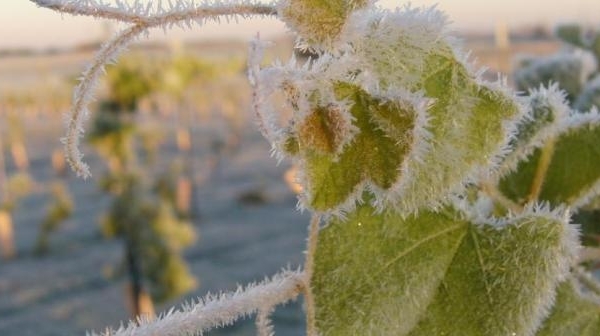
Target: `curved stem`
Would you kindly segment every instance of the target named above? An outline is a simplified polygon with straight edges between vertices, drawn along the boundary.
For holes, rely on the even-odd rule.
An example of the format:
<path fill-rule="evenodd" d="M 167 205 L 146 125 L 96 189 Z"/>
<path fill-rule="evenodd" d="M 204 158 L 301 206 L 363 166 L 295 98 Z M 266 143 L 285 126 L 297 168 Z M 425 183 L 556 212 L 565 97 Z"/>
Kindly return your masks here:
<path fill-rule="evenodd" d="M 507 197 L 494 185 L 487 181 L 484 181 L 479 184 L 481 190 L 493 200 L 505 208 L 516 214 L 523 212 L 523 206 L 520 205 Z"/>
<path fill-rule="evenodd" d="M 274 331 L 273 326 L 270 319 L 270 316 L 274 309 L 270 308 L 271 309 L 262 309 L 258 311 L 256 319 L 257 336 L 274 336 Z"/>
<path fill-rule="evenodd" d="M 238 319 L 252 313 L 269 311 L 276 305 L 295 299 L 302 290 L 304 274 L 300 272 L 285 271 L 259 284 L 251 285 L 243 289 L 218 295 L 209 295 L 195 304 L 185 304 L 180 310 L 171 310 L 167 313 L 153 320 L 142 318 L 137 321 L 133 321 L 126 327 L 122 327 L 117 330 L 107 330 L 99 334 L 93 332 L 89 335 L 102 336 L 149 336 L 158 335 L 165 336 L 188 335 L 199 335 L 213 328 L 229 325 Z"/>
<path fill-rule="evenodd" d="M 218 20 L 218 18 L 223 16 L 227 18 L 235 16 L 249 17 L 253 15 L 273 15 L 276 11 L 274 6 L 254 4 L 226 4 L 214 6 L 206 4 L 199 7 L 187 8 L 181 3 L 176 3 L 174 9 L 168 10 L 156 15 L 148 15 L 150 8 L 135 7 L 123 9 L 90 2 L 87 6 L 71 2 L 52 0 L 30 0 L 40 6 L 55 10 L 59 12 L 108 18 L 134 23 L 130 27 L 123 30 L 114 38 L 103 46 L 96 55 L 92 63 L 84 72 L 80 84 L 75 88 L 73 104 L 67 120 L 67 136 L 62 140 L 65 146 L 67 162 L 78 175 L 85 178 L 90 176 L 89 168 L 82 160 L 82 155 L 79 149 L 79 143 L 83 130 L 83 124 L 88 114 L 87 106 L 92 98 L 92 93 L 104 69 L 104 65 L 113 60 L 135 39 L 150 28 L 162 26 L 187 24 L 189 26 L 193 22 L 202 23 L 208 19 Z M 134 13 L 127 13 L 128 9 Z"/>
<path fill-rule="evenodd" d="M 317 332 L 315 314 L 315 304 L 311 286 L 311 280 L 314 269 L 314 257 L 316 252 L 320 220 L 320 216 L 316 214 L 313 214 L 309 227 L 309 235 L 308 237 L 304 276 L 305 280 L 304 292 L 306 309 L 307 336 L 317 336 Z"/>
<path fill-rule="evenodd" d="M 556 139 L 552 138 L 553 139 L 549 139 L 543 148 L 541 154 L 534 177 L 529 194 L 527 198 L 527 203 L 538 200 L 545 180 L 546 178 L 547 172 L 553 157 L 555 149 L 555 145 Z"/>
<path fill-rule="evenodd" d="M 576 277 L 585 287 L 596 295 L 600 295 L 600 283 L 596 280 L 589 274 L 580 268 L 574 268 L 573 271 Z"/>
<path fill-rule="evenodd" d="M 208 18 L 215 18 L 219 16 L 227 16 L 240 15 L 244 16 L 257 15 L 274 15 L 276 12 L 274 5 L 257 4 L 238 4 L 234 3 L 217 5 L 201 4 L 197 7 L 191 8 L 185 8 L 186 5 L 179 3 L 174 4 L 173 9 L 168 9 L 158 8 L 158 14 L 150 14 L 150 7 L 141 5 L 136 7 L 122 8 L 99 3 L 94 3 L 90 1 L 86 3 L 79 3 L 70 1 L 58 0 L 29 0 L 39 6 L 60 12 L 78 16 L 92 16 L 100 18 L 109 19 L 140 25 L 144 25 L 148 27 L 189 20 L 202 20 Z"/>
<path fill-rule="evenodd" d="M 140 25 L 134 25 L 124 30 L 109 42 L 103 45 L 96 55 L 93 61 L 83 73 L 83 77 L 79 85 L 74 89 L 74 99 L 72 107 L 67 120 L 67 126 L 66 135 L 62 140 L 65 146 L 66 160 L 75 172 L 80 176 L 85 178 L 90 176 L 89 167 L 81 160 L 83 155 L 79 152 L 79 141 L 83 131 L 83 124 L 87 117 L 89 112 L 86 107 L 92 99 L 92 93 L 101 75 L 104 71 L 104 65 L 110 61 L 115 59 L 134 38 L 144 31 L 147 27 Z"/>

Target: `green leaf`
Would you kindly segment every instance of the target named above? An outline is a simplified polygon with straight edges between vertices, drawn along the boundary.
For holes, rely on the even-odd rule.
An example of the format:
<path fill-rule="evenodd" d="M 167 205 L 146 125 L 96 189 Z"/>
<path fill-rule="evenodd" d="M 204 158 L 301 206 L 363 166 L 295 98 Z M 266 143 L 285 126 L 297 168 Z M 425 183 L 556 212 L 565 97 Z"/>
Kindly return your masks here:
<path fill-rule="evenodd" d="M 293 30 L 297 33 L 311 45 L 314 45 L 327 48 L 334 44 L 340 34 L 349 15 L 356 9 L 366 6 L 370 2 L 365 0 L 288 0 L 282 2 L 278 10 L 280 18 Z"/>
<path fill-rule="evenodd" d="M 565 93 L 558 88 L 558 85 L 554 84 L 547 88 L 543 87 L 530 91 L 528 98 L 528 112 L 517 124 L 517 131 L 514 138 L 509 143 L 510 148 L 513 152 L 519 152 L 532 145 L 536 137 L 559 124 L 564 122 L 571 110 L 565 100 Z"/>
<path fill-rule="evenodd" d="M 411 150 L 419 153 L 404 163 L 403 171 L 405 175 L 393 189 L 394 195 L 386 197 L 397 202 L 398 211 L 413 212 L 420 208 L 444 203 L 446 194 L 461 187 L 465 180 L 479 170 L 484 170 L 492 166 L 499 151 L 507 140 L 508 132 L 505 126 L 520 114 L 520 107 L 501 85 L 495 86 L 482 82 L 469 69 L 459 50 L 454 48 L 446 35 L 447 18 L 434 8 L 416 9 L 406 7 L 395 12 L 375 13 L 360 29 L 356 29 L 356 36 L 351 42 L 362 67 L 358 70 L 365 76 L 373 76 L 381 88 L 393 90 L 400 88 L 413 93 L 422 93 L 431 103 L 427 110 L 427 122 L 414 132 L 420 136 L 427 134 L 426 144 L 420 143 Z"/>
<path fill-rule="evenodd" d="M 507 155 L 503 158 L 500 166 L 496 173 L 498 179 L 510 173 L 515 170 L 520 162 L 527 159 L 533 152 L 536 148 L 541 147 L 550 140 L 556 137 L 559 132 L 563 131 L 565 126 L 569 124 L 569 120 L 572 110 L 566 100 L 566 93 L 559 88 L 557 84 L 553 84 L 548 87 L 542 87 L 530 91 L 527 100 L 525 113 L 516 124 L 516 132 L 509 143 Z M 520 187 L 530 188 L 532 184 Z"/>
<path fill-rule="evenodd" d="M 562 218 L 543 213 L 530 213 L 514 219 L 502 226 L 470 223 L 453 210 L 446 210 L 440 213 L 426 212 L 406 218 L 390 211 L 378 213 L 370 206 L 361 206 L 345 220 L 334 219 L 320 232 L 315 259 L 315 271 L 311 282 L 316 302 L 317 327 L 323 335 L 471 335 L 506 336 L 514 332 L 518 335 L 531 334 L 551 302 L 556 283 L 567 272 L 568 262 L 573 253 L 569 247 L 575 235 Z"/>
<path fill-rule="evenodd" d="M 501 191 L 509 198 L 519 203 L 525 202 L 528 198 L 535 180 L 543 177 L 543 182 L 537 200 L 550 202 L 553 206 L 563 203 L 574 206 L 585 205 L 586 199 L 598 189 L 597 185 L 600 180 L 600 135 L 600 128 L 597 120 L 593 120 L 588 123 L 584 123 L 580 126 L 570 128 L 558 136 L 554 144 L 553 153 L 544 177 L 541 176 L 538 168 L 543 149 L 536 149 L 526 160 L 519 163 L 516 170 L 501 179 L 499 186 Z"/>
<path fill-rule="evenodd" d="M 300 146 L 304 151 L 306 163 L 304 167 L 308 178 L 307 186 L 310 206 L 317 210 L 324 211 L 332 209 L 343 203 L 354 193 L 359 192 L 358 187 L 367 180 L 377 187 L 385 190 L 390 188 L 398 178 L 400 166 L 404 157 L 410 149 L 410 132 L 414 126 L 415 111 L 405 109 L 399 104 L 372 97 L 358 87 L 346 84 L 339 84 L 336 92 L 339 99 L 348 99 L 354 103 L 350 111 L 354 119 L 353 123 L 359 130 L 348 145 L 344 147 L 338 156 L 331 153 L 339 144 L 338 127 L 323 127 L 332 122 L 322 123 L 323 118 L 311 116 L 321 114 L 322 108 L 316 108 L 300 127 L 299 138 Z M 385 132 L 376 120 L 383 120 L 389 122 L 391 131 Z M 306 126 L 307 123 L 319 125 L 312 127 Z"/>
<path fill-rule="evenodd" d="M 399 200 L 403 205 L 399 208 L 412 210 L 426 204 L 434 204 L 441 199 L 440 195 L 444 195 L 458 186 L 475 170 L 482 167 L 488 167 L 501 146 L 505 143 L 507 135 L 505 124 L 519 114 L 519 107 L 512 99 L 503 93 L 482 84 L 473 78 L 464 66 L 453 58 L 437 55 L 429 56 L 426 69 L 423 74 L 424 82 L 416 89 L 423 89 L 427 97 L 435 99 L 435 102 L 428 111 L 430 120 L 427 129 L 431 135 L 428 150 L 421 159 L 409 162 L 407 170 L 412 172 L 411 179 L 406 184 Z"/>
<path fill-rule="evenodd" d="M 324 107 L 317 107 L 304 119 L 298 130 L 298 139 L 301 143 L 300 146 L 313 149 L 319 153 L 326 154 L 334 154 L 340 151 L 343 146 L 345 141 L 351 136 L 351 126 L 347 123 L 341 110 L 335 106 L 331 105 Z"/>
<path fill-rule="evenodd" d="M 406 8 L 395 12 L 376 13 L 358 29 L 351 42 L 360 64 L 364 64 L 359 71 L 364 77 L 373 76 L 381 88 L 394 90 L 400 88 L 413 93 L 419 92 L 432 103 L 427 110 L 427 121 L 417 133 L 421 135 L 428 134 L 426 149 L 416 148 L 412 149 L 420 152 L 416 160 L 407 161 L 403 170 L 406 174 L 394 189 L 395 197 L 387 197 L 399 202 L 397 206 L 400 211 L 412 212 L 422 207 L 443 203 L 448 192 L 461 187 L 466 179 L 480 169 L 485 170 L 492 165 L 499 150 L 507 140 L 508 131 L 504 126 L 519 115 L 520 107 L 501 85 L 495 86 L 482 82 L 469 69 L 459 50 L 454 48 L 446 35 L 446 17 L 434 8 L 424 9 Z"/>
<path fill-rule="evenodd" d="M 562 336 L 566 335 L 589 336 L 595 336 L 600 335 L 600 303 L 596 302 L 584 297 L 576 287 L 577 285 L 572 281 L 566 281 L 558 287 L 556 301 L 551 313 L 544 322 L 541 328 L 536 334 L 536 336 Z"/>
<path fill-rule="evenodd" d="M 304 161 L 308 206 L 319 211 L 335 211 L 341 206 L 354 202 L 353 196 L 361 195 L 364 185 L 388 193 L 384 196 L 376 195 L 379 199 L 386 199 L 403 211 L 411 212 L 428 205 L 441 203 L 447 193 L 462 185 L 465 178 L 479 168 L 488 166 L 507 138 L 506 122 L 518 114 L 519 108 L 506 94 L 477 82 L 462 64 L 451 57 L 435 55 L 429 57 L 425 71 L 421 75 L 424 81 L 414 90 L 424 91 L 427 98 L 435 101 L 426 112 L 421 110 L 410 101 L 396 101 L 373 97 L 357 86 L 345 83 L 336 84 L 336 100 L 351 102 L 352 125 L 357 129 L 351 141 L 337 154 L 340 145 L 350 132 L 335 121 L 341 118 L 328 113 L 326 108 L 317 106 L 299 126 L 294 138 L 288 138 L 285 148 L 289 152 L 297 153 Z M 419 124 L 419 119 L 429 119 L 426 126 Z M 426 118 L 418 114 L 427 114 Z"/>
<path fill-rule="evenodd" d="M 302 198 L 304 205 L 316 211 L 337 214 L 352 210 L 365 190 L 372 192 L 372 201 L 378 208 L 393 207 L 402 212 L 411 213 L 423 208 L 445 204 L 450 193 L 461 189 L 469 179 L 495 165 L 509 135 L 509 125 L 520 113 L 520 106 L 504 87 L 483 82 L 472 73 L 445 37 L 445 17 L 434 9 L 413 9 L 407 6 L 394 12 L 373 11 L 365 14 L 365 19 L 349 22 L 348 44 L 353 48 L 342 54 L 324 55 L 305 76 L 287 76 L 299 70 L 282 68 L 272 72 L 281 81 L 284 94 L 289 91 L 287 99 L 295 114 L 289 127 L 271 132 L 282 135 L 273 146 L 294 157 L 301 169 L 305 193 Z M 296 83 L 297 77 L 304 78 Z"/>
<path fill-rule="evenodd" d="M 573 217 L 573 222 L 580 225 L 581 231 L 581 238 L 583 246 L 589 246 L 600 247 L 600 209 L 580 209 Z"/>

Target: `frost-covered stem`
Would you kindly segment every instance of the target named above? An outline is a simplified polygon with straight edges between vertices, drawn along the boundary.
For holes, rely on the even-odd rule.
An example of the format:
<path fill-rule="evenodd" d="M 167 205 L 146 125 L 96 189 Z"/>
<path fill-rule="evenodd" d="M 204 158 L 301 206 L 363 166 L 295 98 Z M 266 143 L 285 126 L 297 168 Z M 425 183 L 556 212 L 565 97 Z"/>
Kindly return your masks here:
<path fill-rule="evenodd" d="M 114 38 L 103 46 L 96 55 L 90 66 L 86 70 L 80 83 L 74 90 L 74 100 L 70 112 L 67 116 L 67 126 L 66 135 L 63 139 L 65 147 L 66 159 L 72 168 L 79 176 L 86 177 L 90 176 L 89 167 L 81 161 L 82 155 L 79 150 L 79 146 L 80 138 L 83 133 L 83 124 L 88 114 L 87 106 L 92 98 L 92 92 L 97 84 L 99 77 L 104 73 L 104 65 L 110 60 L 115 59 L 129 42 L 146 29 L 146 27 L 139 25 L 135 25 L 124 30 Z"/>
<path fill-rule="evenodd" d="M 214 328 L 232 324 L 236 319 L 261 311 L 269 311 L 275 306 L 294 299 L 298 296 L 304 286 L 304 273 L 297 271 L 285 271 L 259 284 L 248 285 L 245 289 L 239 288 L 234 292 L 230 292 L 215 296 L 209 295 L 194 305 L 185 305 L 179 310 L 169 312 L 155 320 L 141 319 L 117 330 L 113 331 L 109 330 L 99 334 L 94 333 L 91 335 L 112 336 L 152 336 L 201 335 L 206 331 Z"/>
<path fill-rule="evenodd" d="M 517 214 L 522 213 L 524 209 L 522 206 L 511 200 L 498 190 L 496 186 L 486 181 L 480 183 L 480 187 L 483 192 L 489 197 L 505 208 L 511 211 L 512 213 Z"/>
<path fill-rule="evenodd" d="M 315 315 L 315 304 L 311 286 L 311 280 L 314 269 L 314 258 L 316 251 L 318 239 L 319 226 L 321 217 L 317 214 L 313 214 L 310 222 L 306 256 L 304 271 L 305 280 L 304 297 L 305 296 L 307 333 L 308 336 L 316 336 L 317 334 Z"/>
<path fill-rule="evenodd" d="M 260 336 L 274 336 L 274 331 L 273 326 L 271 322 L 270 316 L 273 311 L 273 307 L 269 309 L 262 309 L 258 311 L 256 319 L 257 335 Z"/>
<path fill-rule="evenodd" d="M 540 195 L 546 176 L 549 167 L 553 157 L 555 149 L 555 145 L 556 139 L 551 137 L 547 142 L 542 149 L 540 159 L 536 169 L 535 175 L 531 187 L 530 192 L 527 198 L 527 202 L 537 201 Z"/>
<path fill-rule="evenodd" d="M 574 268 L 573 272 L 578 280 L 589 290 L 595 294 L 600 296 L 600 285 L 590 274 L 586 272 L 582 269 L 577 267 L 578 268 Z"/>
<path fill-rule="evenodd" d="M 209 19 L 217 20 L 221 16 L 229 17 L 236 16 L 248 17 L 252 15 L 271 15 L 275 13 L 274 6 L 253 4 L 220 4 L 216 5 L 206 4 L 192 8 L 188 8 L 181 2 L 176 3 L 173 10 L 166 10 L 160 9 L 161 13 L 154 15 L 149 15 L 149 6 L 144 11 L 141 6 L 129 8 L 122 8 L 112 7 L 91 1 L 83 5 L 77 2 L 71 2 L 52 0 L 30 0 L 40 6 L 63 12 L 79 15 L 87 15 L 114 19 L 134 23 L 102 47 L 95 57 L 92 63 L 83 74 L 81 82 L 75 89 L 73 106 L 67 117 L 67 133 L 64 140 L 67 162 L 78 175 L 85 178 L 90 176 L 89 167 L 82 160 L 82 155 L 79 150 L 79 143 L 83 130 L 83 123 L 88 115 L 87 106 L 92 98 L 92 93 L 100 76 L 104 70 L 104 65 L 117 58 L 121 51 L 137 37 L 149 29 L 154 27 L 175 25 L 185 23 L 189 26 L 193 22 L 202 23 Z"/>
<path fill-rule="evenodd" d="M 578 259 L 578 263 L 588 262 L 592 261 L 596 262 L 600 261 L 600 248 L 594 247 L 582 247 L 579 254 Z"/>
<path fill-rule="evenodd" d="M 194 20 L 224 16 L 243 15 L 241 16 L 258 15 L 271 15 L 275 14 L 276 10 L 273 5 L 255 4 L 221 4 L 211 7 L 211 5 L 203 4 L 196 8 L 186 8 L 182 5 L 177 7 L 173 10 L 158 9 L 164 13 L 150 15 L 149 7 L 143 6 L 137 6 L 140 8 L 121 8 L 104 5 L 90 1 L 86 3 L 76 2 L 61 0 L 30 0 L 39 6 L 57 11 L 63 13 L 81 16 L 91 16 L 131 23 L 148 27 L 152 27 L 189 20 Z"/>
<path fill-rule="evenodd" d="M 248 76 L 249 82 L 252 87 L 252 105 L 261 134 L 272 143 L 275 140 L 267 128 L 267 117 L 262 114 L 262 99 L 259 92 L 261 90 L 259 80 L 260 66 L 260 62 L 263 58 L 264 54 L 264 50 L 268 43 L 261 40 L 259 34 L 257 34 L 256 38 L 250 42 L 249 46 L 248 69 Z"/>

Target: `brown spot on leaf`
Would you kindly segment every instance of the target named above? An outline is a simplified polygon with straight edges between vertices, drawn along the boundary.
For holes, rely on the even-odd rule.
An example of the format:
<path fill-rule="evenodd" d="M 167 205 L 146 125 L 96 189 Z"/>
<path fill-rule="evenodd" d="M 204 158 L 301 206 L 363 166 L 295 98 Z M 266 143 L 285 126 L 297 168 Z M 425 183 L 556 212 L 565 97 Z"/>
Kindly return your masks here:
<path fill-rule="evenodd" d="M 332 154 L 337 152 L 350 135 L 350 124 L 338 106 L 332 104 L 325 107 L 316 107 L 309 116 L 307 116 L 299 126 L 298 132 L 299 142 L 302 147 L 309 148 L 325 154 Z"/>

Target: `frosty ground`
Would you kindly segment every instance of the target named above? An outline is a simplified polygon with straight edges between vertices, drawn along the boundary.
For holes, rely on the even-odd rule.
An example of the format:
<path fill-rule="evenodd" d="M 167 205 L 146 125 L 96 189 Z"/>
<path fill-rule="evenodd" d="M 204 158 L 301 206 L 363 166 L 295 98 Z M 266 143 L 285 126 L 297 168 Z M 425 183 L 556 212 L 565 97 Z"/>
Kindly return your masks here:
<path fill-rule="evenodd" d="M 288 165 L 280 164 L 270 156 L 269 144 L 252 128 L 244 133 L 240 148 L 230 153 L 219 153 L 212 157 L 207 143 L 215 137 L 215 126 L 205 125 L 194 130 L 194 165 L 198 170 L 193 202 L 197 213 L 194 223 L 199 239 L 193 246 L 185 251 L 185 258 L 199 282 L 198 290 L 185 297 L 157 307 L 157 311 L 207 293 L 235 289 L 236 285 L 260 280 L 279 271 L 283 267 L 296 268 L 302 263 L 308 217 L 295 210 L 297 199 L 284 182 L 282 177 Z M 48 202 L 47 193 L 35 192 L 20 203 L 14 217 L 18 258 L 0 264 L 0 335 L 83 335 L 86 330 L 100 330 L 107 326 L 117 326 L 121 320 L 128 318 L 124 290 L 126 276 L 119 276 L 124 246 L 120 240 L 105 240 L 99 232 L 98 219 L 109 205 L 110 199 L 99 190 L 94 179 L 102 174 L 103 163 L 91 155 L 87 155 L 95 177 L 86 181 L 70 176 L 67 181 L 75 203 L 74 215 L 52 236 L 49 256 L 38 258 L 32 254 L 36 236 Z M 55 148 L 62 129 L 59 122 L 39 122 L 29 126 L 28 134 L 37 134 L 28 141 L 31 162 L 30 173 L 39 185 L 53 179 L 49 153 Z M 275 311 L 276 329 L 283 335 L 303 335 L 303 315 L 299 302 Z M 255 335 L 252 319 L 231 328 L 215 332 L 210 334 Z M 178 152 L 172 140 L 161 147 L 160 162 L 167 164 Z M 212 172 L 207 172 L 208 160 L 218 160 Z"/>

